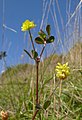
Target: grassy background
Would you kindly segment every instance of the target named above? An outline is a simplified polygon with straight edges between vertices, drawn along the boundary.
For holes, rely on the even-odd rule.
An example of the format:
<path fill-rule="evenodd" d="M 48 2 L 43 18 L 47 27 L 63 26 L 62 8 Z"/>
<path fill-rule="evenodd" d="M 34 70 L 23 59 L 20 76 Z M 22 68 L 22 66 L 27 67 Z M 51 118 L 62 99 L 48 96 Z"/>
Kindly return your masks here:
<path fill-rule="evenodd" d="M 79 43 L 75 45 L 66 56 L 62 56 L 62 55 L 59 56 L 55 54 L 45 59 L 44 60 L 44 61 L 40 63 L 39 70 L 39 97 L 40 103 L 43 108 L 45 101 L 50 101 L 50 104 L 46 110 L 40 110 L 38 116 L 37 114 L 36 120 L 57 120 L 57 115 L 59 116 L 59 120 L 82 120 L 82 67 L 80 63 L 82 63 L 82 51 L 78 55 L 78 53 L 82 47 L 82 44 L 79 44 Z M 9 120 L 27 120 L 25 119 L 31 120 L 32 118 L 32 116 L 35 110 L 35 91 L 36 73 L 36 69 L 35 65 L 25 64 L 19 65 L 8 68 L 0 77 L 0 110 L 7 110 L 9 113 Z M 62 85 L 61 104 L 61 108 L 58 115 L 57 110 L 58 112 L 59 100 L 59 79 L 55 78 L 55 67 L 57 64 L 57 62 L 66 62 L 68 61 L 69 62 L 70 70 L 70 75 L 67 79 L 63 81 Z"/>

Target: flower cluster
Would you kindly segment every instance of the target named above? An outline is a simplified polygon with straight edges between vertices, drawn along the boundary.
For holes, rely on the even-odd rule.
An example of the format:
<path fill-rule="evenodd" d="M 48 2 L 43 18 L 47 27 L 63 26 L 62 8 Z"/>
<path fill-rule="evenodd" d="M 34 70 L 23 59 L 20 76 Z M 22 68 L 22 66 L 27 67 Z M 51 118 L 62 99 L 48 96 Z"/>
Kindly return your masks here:
<path fill-rule="evenodd" d="M 36 23 L 35 25 L 33 21 L 25 20 L 27 21 L 23 22 L 21 29 L 22 31 L 26 31 L 31 29 L 35 27 L 36 27 Z"/>
<path fill-rule="evenodd" d="M 2 120 L 8 120 L 8 112 L 1 111 L 1 114 Z"/>
<path fill-rule="evenodd" d="M 68 63 L 64 64 L 62 64 L 58 63 L 55 70 L 56 72 L 56 76 L 61 79 L 63 79 L 67 78 L 67 77 L 70 73 L 69 66 L 68 68 Z"/>

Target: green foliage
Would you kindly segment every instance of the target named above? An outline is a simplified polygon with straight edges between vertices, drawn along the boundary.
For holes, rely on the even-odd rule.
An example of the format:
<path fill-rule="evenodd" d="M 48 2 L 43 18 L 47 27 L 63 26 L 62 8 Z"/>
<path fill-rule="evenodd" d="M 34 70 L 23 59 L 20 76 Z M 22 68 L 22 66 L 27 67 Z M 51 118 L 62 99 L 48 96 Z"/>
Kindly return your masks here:
<path fill-rule="evenodd" d="M 46 30 L 48 35 L 50 36 L 51 29 L 49 24 L 48 26 L 47 24 Z"/>
<path fill-rule="evenodd" d="M 44 44 L 44 39 L 40 38 L 41 37 L 36 37 L 35 40 L 36 43 L 39 44 Z"/>
<path fill-rule="evenodd" d="M 82 76 L 82 66 L 80 70 L 79 68 L 79 72 L 81 73 Z"/>
<path fill-rule="evenodd" d="M 54 42 L 54 38 L 55 40 L 54 36 L 50 36 L 46 41 L 46 43 L 50 43 Z"/>
<path fill-rule="evenodd" d="M 24 49 L 24 51 L 31 59 L 32 57 L 28 51 Z"/>
<path fill-rule="evenodd" d="M 40 38 L 45 39 L 47 35 L 41 30 L 39 30 L 41 31 L 37 33 L 40 35 Z"/>
<path fill-rule="evenodd" d="M 33 115 L 33 106 L 35 110 L 36 105 L 34 100 L 34 103 L 33 100 L 34 99 L 36 90 L 35 89 L 35 84 L 36 74 L 35 69 L 36 69 L 34 65 L 24 64 L 20 64 L 16 66 L 13 66 L 3 73 L 0 77 L 0 110 L 8 110 L 9 112 L 9 120 L 24 120 L 26 119 L 31 120 Z M 53 72 L 56 62 L 61 61 L 61 56 L 58 57 L 58 55 L 51 55 L 51 56 L 40 63 L 39 80 L 39 85 L 40 105 L 45 109 L 40 109 L 40 116 L 37 113 L 36 120 L 37 120 L 41 117 L 42 120 L 57 120 L 57 117 L 58 101 L 59 100 L 58 93 L 59 88 L 58 83 L 58 79 L 56 79 L 56 86 L 58 86 L 55 91 L 54 85 Z M 71 67 L 71 73 L 69 77 L 62 83 L 62 90 L 61 99 L 62 103 L 60 113 L 59 120 L 81 120 L 82 118 L 82 76 L 78 69 L 78 71 L 72 71 L 72 64 Z M 54 97 L 56 97 L 56 106 L 54 106 Z M 52 96 L 49 95 L 53 92 Z M 54 64 L 54 60 L 56 61 Z M 54 112 L 54 108 L 56 108 L 55 110 Z"/>
<path fill-rule="evenodd" d="M 31 53 L 32 51 L 32 56 L 35 60 L 38 56 L 38 53 L 36 51 L 32 50 Z"/>
<path fill-rule="evenodd" d="M 50 25 L 47 25 L 46 29 L 47 35 L 45 32 L 41 30 L 40 31 L 38 34 L 40 34 L 38 35 L 40 36 L 35 38 L 35 42 L 38 44 L 44 44 L 48 43 L 46 44 L 54 42 L 54 38 L 55 40 L 54 36 L 50 36 L 50 32 L 51 30 Z"/>
<path fill-rule="evenodd" d="M 50 106 L 51 102 L 51 100 L 50 102 L 49 100 L 45 102 L 43 106 L 43 107 L 45 110 Z"/>
<path fill-rule="evenodd" d="M 46 39 L 47 38 L 44 39 L 40 37 L 36 37 L 35 40 L 36 43 L 39 44 L 44 44 L 46 41 L 47 44 L 50 43 L 54 42 L 54 38 L 55 40 L 54 36 L 50 36 L 50 37 Z"/>

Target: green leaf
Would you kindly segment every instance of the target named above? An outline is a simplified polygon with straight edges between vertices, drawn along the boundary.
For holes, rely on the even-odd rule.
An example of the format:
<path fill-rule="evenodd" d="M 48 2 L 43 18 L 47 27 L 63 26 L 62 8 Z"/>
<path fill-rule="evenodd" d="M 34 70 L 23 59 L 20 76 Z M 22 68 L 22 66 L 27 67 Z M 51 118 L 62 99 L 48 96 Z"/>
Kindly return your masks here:
<path fill-rule="evenodd" d="M 41 31 L 37 33 L 40 35 L 40 38 L 45 39 L 47 35 L 41 30 L 39 30 Z"/>
<path fill-rule="evenodd" d="M 44 40 L 42 38 L 38 37 L 36 37 L 35 40 L 36 43 L 39 44 L 44 44 Z"/>
<path fill-rule="evenodd" d="M 24 49 L 24 51 L 27 55 L 28 53 L 28 55 L 32 60 L 32 57 L 28 51 Z"/>
<path fill-rule="evenodd" d="M 43 106 L 43 107 L 45 110 L 50 106 L 51 102 L 51 100 L 50 102 L 49 100 L 45 102 Z"/>
<path fill-rule="evenodd" d="M 50 31 L 51 31 L 50 25 L 47 25 L 46 30 L 48 35 L 50 35 Z"/>
<path fill-rule="evenodd" d="M 46 43 L 50 43 L 54 42 L 54 38 L 55 40 L 54 36 L 50 36 L 46 41 Z"/>
<path fill-rule="evenodd" d="M 32 50 L 31 53 L 32 51 L 32 55 L 34 59 L 36 59 L 38 55 L 38 53 L 36 51 Z"/>

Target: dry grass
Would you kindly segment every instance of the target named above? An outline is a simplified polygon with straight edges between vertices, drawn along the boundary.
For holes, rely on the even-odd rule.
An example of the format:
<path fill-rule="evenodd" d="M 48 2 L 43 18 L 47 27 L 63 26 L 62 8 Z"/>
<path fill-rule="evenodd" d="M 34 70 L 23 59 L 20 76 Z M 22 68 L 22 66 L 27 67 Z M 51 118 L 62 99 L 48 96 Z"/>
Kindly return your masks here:
<path fill-rule="evenodd" d="M 0 109 L 3 110 L 7 110 L 9 113 L 9 120 L 23 120 L 27 119 L 31 120 L 33 114 L 35 109 L 35 100 L 34 102 L 35 96 L 35 82 L 36 76 L 35 67 L 34 65 L 30 65 L 27 64 L 23 65 L 19 65 L 15 67 L 9 68 L 8 69 L 6 72 L 1 75 L 0 80 Z M 42 107 L 46 101 L 49 100 L 50 102 L 50 104 L 47 110 L 40 110 L 39 114 L 37 115 L 36 120 L 40 119 L 41 118 L 43 120 L 56 120 L 57 118 L 58 104 L 59 98 L 58 94 L 59 88 L 59 81 L 56 77 L 54 83 L 54 71 L 56 63 L 62 61 L 62 56 L 55 55 L 51 55 L 50 57 L 44 60 L 44 62 L 41 62 L 39 72 L 39 91 L 40 103 Z M 81 120 L 82 118 L 82 68 L 79 72 L 79 70 L 73 70 L 72 68 L 74 64 L 71 63 L 70 65 L 71 69 L 71 73 L 69 77 L 62 83 L 62 91 L 60 99 L 61 100 L 61 104 L 59 112 L 59 120 Z"/>

